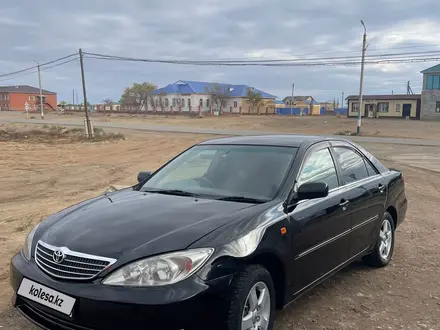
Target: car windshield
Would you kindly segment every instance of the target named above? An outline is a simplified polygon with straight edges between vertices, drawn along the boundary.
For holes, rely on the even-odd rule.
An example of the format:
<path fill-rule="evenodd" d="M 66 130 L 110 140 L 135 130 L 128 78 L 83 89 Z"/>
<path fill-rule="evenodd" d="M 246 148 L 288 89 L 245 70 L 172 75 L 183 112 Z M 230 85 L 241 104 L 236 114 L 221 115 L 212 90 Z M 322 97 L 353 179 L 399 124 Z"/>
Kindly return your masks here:
<path fill-rule="evenodd" d="M 245 202 L 254 199 L 261 202 L 273 199 L 277 193 L 290 165 L 298 149 L 289 147 L 236 145 L 199 145 L 191 148 L 173 160 L 152 176 L 142 187 L 140 191 L 145 191 L 197 196 L 210 198 L 241 201 Z"/>

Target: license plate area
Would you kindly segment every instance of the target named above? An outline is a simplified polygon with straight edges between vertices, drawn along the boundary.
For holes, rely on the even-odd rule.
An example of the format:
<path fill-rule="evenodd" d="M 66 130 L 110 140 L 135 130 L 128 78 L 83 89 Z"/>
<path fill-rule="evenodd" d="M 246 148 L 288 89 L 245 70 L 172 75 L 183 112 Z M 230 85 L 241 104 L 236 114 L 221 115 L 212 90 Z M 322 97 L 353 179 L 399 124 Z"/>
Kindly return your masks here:
<path fill-rule="evenodd" d="M 64 314 L 72 317 L 72 312 L 76 299 L 43 285 L 25 278 L 24 277 L 17 292 L 17 294 L 25 298 L 33 301 Z"/>

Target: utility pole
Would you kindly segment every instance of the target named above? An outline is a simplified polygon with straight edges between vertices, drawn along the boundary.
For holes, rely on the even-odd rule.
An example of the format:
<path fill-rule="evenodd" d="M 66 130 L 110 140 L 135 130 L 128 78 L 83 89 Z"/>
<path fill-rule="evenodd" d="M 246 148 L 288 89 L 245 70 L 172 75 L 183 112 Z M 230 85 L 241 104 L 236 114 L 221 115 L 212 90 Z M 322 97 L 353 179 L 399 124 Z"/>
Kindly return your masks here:
<path fill-rule="evenodd" d="M 80 60 L 81 74 L 82 78 L 83 94 L 84 100 L 85 116 L 87 131 L 87 137 L 89 138 L 93 137 L 93 134 L 91 124 L 89 119 L 88 108 L 86 93 L 85 78 L 84 74 L 83 55 L 82 49 L 80 48 L 79 50 Z"/>
<path fill-rule="evenodd" d="M 38 73 L 39 86 L 40 100 L 40 105 L 41 119 L 44 120 L 43 100 L 42 95 L 41 80 L 40 65 L 36 60 L 32 60 L 37 63 Z"/>
<path fill-rule="evenodd" d="M 293 114 L 293 110 L 294 98 L 294 85 L 296 84 L 292 83 L 292 91 L 291 106 L 291 115 Z M 301 111 L 301 116 L 302 114 L 302 109 Z"/>
<path fill-rule="evenodd" d="M 73 88 L 72 93 L 73 91 L 72 98 L 72 105 L 75 105 L 75 91 Z"/>
<path fill-rule="evenodd" d="M 410 81 L 407 81 L 407 95 L 414 94 L 411 87 L 410 86 Z"/>
<path fill-rule="evenodd" d="M 341 108 L 344 108 L 345 101 L 344 98 L 344 92 L 342 92 L 341 104 Z"/>
<path fill-rule="evenodd" d="M 363 40 L 362 51 L 361 72 L 360 77 L 360 83 L 359 102 L 359 106 L 357 124 L 357 135 L 360 135 L 361 131 L 361 112 L 363 109 L 362 105 L 363 101 L 363 86 L 364 66 L 365 59 L 366 43 L 367 31 L 364 23 L 361 19 L 361 23 L 364 28 Z"/>

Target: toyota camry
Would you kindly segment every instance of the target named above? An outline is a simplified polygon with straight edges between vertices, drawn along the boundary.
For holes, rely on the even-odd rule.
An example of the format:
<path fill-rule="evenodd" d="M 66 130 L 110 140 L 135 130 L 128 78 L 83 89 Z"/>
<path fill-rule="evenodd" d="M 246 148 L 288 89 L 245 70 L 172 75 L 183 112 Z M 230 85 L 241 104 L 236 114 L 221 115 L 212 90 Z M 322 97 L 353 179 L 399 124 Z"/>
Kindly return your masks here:
<path fill-rule="evenodd" d="M 276 312 L 342 268 L 360 258 L 373 267 L 384 267 L 390 262 L 395 242 L 395 230 L 405 218 L 407 203 L 402 172 L 384 166 L 379 160 L 357 144 L 333 138 L 287 135 L 222 138 L 204 142 L 191 147 L 153 172 L 139 172 L 137 184 L 81 202 L 48 217 L 28 234 L 22 250 L 12 258 L 10 278 L 14 293 L 11 303 L 30 321 L 46 329 L 181 329 L 272 330 Z"/>

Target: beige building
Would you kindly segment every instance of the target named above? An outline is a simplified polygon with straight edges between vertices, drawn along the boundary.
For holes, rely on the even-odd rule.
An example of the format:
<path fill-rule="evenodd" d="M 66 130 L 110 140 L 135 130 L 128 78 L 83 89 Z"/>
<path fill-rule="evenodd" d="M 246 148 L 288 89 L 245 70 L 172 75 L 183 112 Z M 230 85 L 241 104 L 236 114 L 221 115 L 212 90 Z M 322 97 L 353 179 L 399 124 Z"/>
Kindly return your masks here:
<path fill-rule="evenodd" d="M 395 94 L 393 95 L 367 95 L 363 96 L 363 109 L 361 109 L 361 117 L 378 118 L 401 118 L 420 119 L 421 111 L 421 94 Z M 359 95 L 352 95 L 345 98 L 348 102 L 348 117 L 357 117 L 359 109 Z"/>

